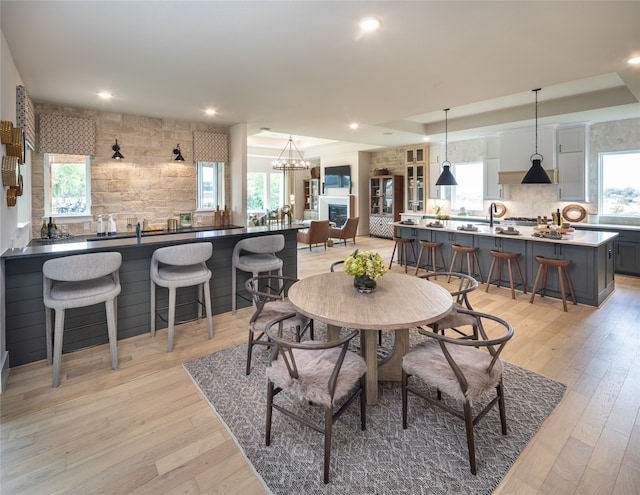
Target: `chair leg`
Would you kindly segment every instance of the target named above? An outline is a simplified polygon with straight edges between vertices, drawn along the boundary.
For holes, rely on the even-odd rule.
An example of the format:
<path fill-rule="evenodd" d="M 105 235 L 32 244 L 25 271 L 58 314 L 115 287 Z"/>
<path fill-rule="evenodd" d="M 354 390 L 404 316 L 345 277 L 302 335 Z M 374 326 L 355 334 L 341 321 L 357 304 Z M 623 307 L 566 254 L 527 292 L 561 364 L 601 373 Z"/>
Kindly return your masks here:
<path fill-rule="evenodd" d="M 533 303 L 536 294 L 539 281 L 543 267 L 540 264 L 539 266 L 534 283 L 532 292 L 530 300 L 530 303 Z"/>
<path fill-rule="evenodd" d="M 332 429 L 333 415 L 333 411 L 332 407 L 326 407 L 325 410 L 324 447 L 324 473 L 323 480 L 325 484 L 329 484 L 329 475 L 330 461 L 331 445 Z"/>
<path fill-rule="evenodd" d="M 274 386 L 272 381 L 268 380 L 267 393 L 267 408 L 266 423 L 265 442 L 266 446 L 270 445 L 271 434 L 272 416 L 274 390 Z"/>
<path fill-rule="evenodd" d="M 246 374 L 246 375 L 250 375 L 251 369 L 252 351 L 254 344 L 253 345 L 254 339 L 254 332 L 251 330 L 249 330 L 249 336 L 247 350 Z"/>
<path fill-rule="evenodd" d="M 522 289 L 524 294 L 527 294 L 526 287 L 522 273 L 519 263 L 519 262 L 516 258 L 515 263 L 516 269 L 520 280 Z"/>
<path fill-rule="evenodd" d="M 515 293 L 513 277 L 513 273 L 511 259 L 507 259 L 507 263 L 508 267 L 509 277 L 511 292 L 512 299 L 515 299 Z"/>
<path fill-rule="evenodd" d="M 402 419 L 403 429 L 407 429 L 408 392 L 407 390 L 408 384 L 408 374 L 402 369 Z"/>
<path fill-rule="evenodd" d="M 236 315 L 236 299 L 237 295 L 236 293 L 237 289 L 236 284 L 237 286 L 237 275 L 235 266 L 232 266 L 232 279 L 231 283 L 232 291 L 232 296 L 231 300 L 232 304 L 232 314 Z"/>
<path fill-rule="evenodd" d="M 415 275 L 418 275 L 418 273 L 420 266 L 420 262 L 421 262 L 424 250 L 424 246 L 421 246 L 419 253 L 418 258 L 416 262 L 416 266 Z M 428 258 L 426 267 L 427 273 L 429 267 Z"/>
<path fill-rule="evenodd" d="M 486 286 L 485 291 L 486 292 L 488 292 L 490 286 L 493 273 L 496 262 L 496 258 L 494 256 L 493 258 L 490 267 L 490 269 Z M 496 284 L 499 288 L 498 282 L 499 284 L 499 278 Z"/>
<path fill-rule="evenodd" d="M 53 357 L 53 388 L 58 387 L 60 382 L 60 376 L 61 358 L 63 339 L 65 313 L 65 309 L 55 310 L 54 336 Z"/>
<path fill-rule="evenodd" d="M 210 291 L 210 285 L 208 280 L 202 284 L 204 295 L 205 311 L 207 319 L 208 331 L 208 338 L 211 339 L 213 338 L 212 311 Z"/>
<path fill-rule="evenodd" d="M 360 394 L 360 403 L 361 425 L 361 429 L 362 431 L 366 430 L 366 380 L 364 374 L 360 379 L 360 385 L 361 389 Z"/>
<path fill-rule="evenodd" d="M 436 248 L 438 249 L 442 263 L 443 270 L 446 270 L 446 265 L 444 257 L 442 248 L 440 247 Z M 434 272 L 437 272 L 437 266 L 435 266 L 435 261 L 434 263 Z"/>
<path fill-rule="evenodd" d="M 173 350 L 174 331 L 175 321 L 176 294 L 176 288 L 169 288 L 169 298 L 168 321 L 168 352 L 172 352 Z"/>
<path fill-rule="evenodd" d="M 502 382 L 502 378 L 496 387 L 498 398 L 498 403 L 501 421 L 501 427 L 503 435 L 507 435 L 507 428 L 506 413 L 504 397 L 504 391 Z"/>
<path fill-rule="evenodd" d="M 474 442 L 473 419 L 472 408 L 468 401 L 465 401 L 464 408 L 465 425 L 466 429 L 468 448 L 469 453 L 470 469 L 472 474 L 476 475 L 475 443 Z"/>
<path fill-rule="evenodd" d="M 395 254 L 398 244 L 399 243 L 395 242 L 391 257 L 391 258 L 388 269 L 389 268 L 390 270 L 391 268 Z"/>
<path fill-rule="evenodd" d="M 577 302 L 574 290 L 571 279 L 566 267 L 563 267 L 568 286 L 569 286 L 570 294 L 574 305 L 577 305 Z"/>
<path fill-rule="evenodd" d="M 559 265 L 557 268 L 559 283 L 561 296 L 562 298 L 564 312 L 568 312 L 566 300 L 566 295 L 565 291 L 563 278 L 562 269 Z"/>
<path fill-rule="evenodd" d="M 476 251 L 473 252 L 473 257 L 478 270 L 478 273 L 480 277 L 480 283 L 483 283 L 483 277 L 480 264 L 479 261 L 479 259 Z"/>
<path fill-rule="evenodd" d="M 455 265 L 455 261 L 457 256 L 457 252 L 455 251 L 454 250 L 452 257 L 451 263 L 450 265 L 449 272 L 453 272 L 454 267 Z M 450 275 L 446 283 L 450 283 L 451 277 Z"/>
<path fill-rule="evenodd" d="M 117 300 L 115 297 L 113 300 L 105 302 L 106 314 L 107 319 L 108 337 L 110 349 L 111 361 L 112 369 L 118 369 L 117 338 L 117 321 L 116 310 Z"/>
<path fill-rule="evenodd" d="M 547 280 L 548 270 L 548 266 L 546 265 L 544 266 L 543 279 L 540 293 L 541 297 L 544 297 L 545 296 L 545 292 Z"/>
<path fill-rule="evenodd" d="M 496 283 L 496 287 L 500 287 L 501 286 L 502 272 L 503 265 L 503 261 L 501 258 L 498 262 L 498 275 Z"/>
<path fill-rule="evenodd" d="M 156 323 L 156 288 L 155 284 L 152 280 L 150 283 L 150 332 L 152 337 L 155 337 Z"/>
<path fill-rule="evenodd" d="M 47 359 L 48 365 L 53 365 L 53 351 L 52 347 L 53 345 L 52 340 L 53 336 L 52 327 L 52 315 L 53 309 L 45 307 L 45 323 L 46 341 Z"/>

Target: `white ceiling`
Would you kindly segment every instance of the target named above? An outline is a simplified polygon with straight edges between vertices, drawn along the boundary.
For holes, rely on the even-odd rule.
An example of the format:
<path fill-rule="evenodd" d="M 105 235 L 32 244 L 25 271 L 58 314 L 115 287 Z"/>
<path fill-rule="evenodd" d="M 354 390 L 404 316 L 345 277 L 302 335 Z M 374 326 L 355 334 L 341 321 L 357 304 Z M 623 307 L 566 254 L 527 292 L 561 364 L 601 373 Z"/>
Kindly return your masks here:
<path fill-rule="evenodd" d="M 444 108 L 449 107 L 449 140 L 464 139 L 533 123 L 533 88 L 539 88 L 539 124 L 640 117 L 640 65 L 630 66 L 626 59 L 640 55 L 640 1 L 297 1 L 48 1 L 0 0 L 1 28 L 25 85 L 34 100 L 156 117 L 225 124 L 247 123 L 254 144 L 268 147 L 270 141 L 293 133 L 302 149 L 317 144 L 300 136 L 352 143 L 361 150 L 420 143 L 426 135 L 441 141 L 444 128 Z M 384 21 L 380 32 L 360 34 L 358 20 L 367 15 L 377 15 Z M 96 96 L 101 89 L 111 91 L 115 97 L 106 103 Z M 218 110 L 214 117 L 203 113 L 208 106 Z M 361 128 L 351 131 L 349 123 L 357 122 Z"/>

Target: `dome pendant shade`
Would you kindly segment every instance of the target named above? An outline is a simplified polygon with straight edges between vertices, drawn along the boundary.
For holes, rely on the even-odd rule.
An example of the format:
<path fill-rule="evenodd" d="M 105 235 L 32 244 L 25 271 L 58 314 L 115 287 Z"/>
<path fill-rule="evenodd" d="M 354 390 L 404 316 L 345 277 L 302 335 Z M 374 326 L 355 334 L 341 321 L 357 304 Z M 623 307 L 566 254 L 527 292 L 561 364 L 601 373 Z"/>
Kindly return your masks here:
<path fill-rule="evenodd" d="M 543 159 L 542 155 L 538 153 L 538 92 L 542 89 L 540 88 L 531 90 L 535 93 L 535 153 L 529 158 L 532 164 L 528 171 L 521 182 L 523 184 L 551 184 L 552 182 L 548 175 L 541 165 Z"/>
<path fill-rule="evenodd" d="M 449 108 L 444 109 L 445 115 L 445 161 L 442 163 L 443 169 L 441 173 L 436 182 L 436 186 L 454 186 L 458 185 L 456 180 L 450 169 L 451 164 L 448 160 L 448 114 Z"/>
<path fill-rule="evenodd" d="M 550 178 L 546 172 L 541 165 L 542 159 L 533 159 L 532 164 L 530 168 L 524 177 L 521 183 L 524 184 L 551 184 L 552 182 Z"/>
<path fill-rule="evenodd" d="M 443 170 L 437 180 L 436 183 L 437 186 L 453 186 L 458 185 L 456 180 L 454 176 L 450 170 L 450 166 L 449 162 L 444 162 L 443 166 Z"/>

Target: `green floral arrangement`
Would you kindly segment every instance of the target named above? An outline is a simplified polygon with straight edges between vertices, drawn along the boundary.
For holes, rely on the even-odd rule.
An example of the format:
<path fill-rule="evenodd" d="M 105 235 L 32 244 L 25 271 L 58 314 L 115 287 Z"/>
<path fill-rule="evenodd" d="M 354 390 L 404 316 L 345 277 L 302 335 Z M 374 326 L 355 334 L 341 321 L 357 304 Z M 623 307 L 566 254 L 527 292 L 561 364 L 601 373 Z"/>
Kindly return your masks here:
<path fill-rule="evenodd" d="M 370 251 L 360 251 L 357 249 L 345 259 L 344 270 L 345 273 L 358 277 L 365 276 L 373 280 L 377 280 L 385 274 L 388 270 L 386 263 L 380 255 L 381 254 Z"/>

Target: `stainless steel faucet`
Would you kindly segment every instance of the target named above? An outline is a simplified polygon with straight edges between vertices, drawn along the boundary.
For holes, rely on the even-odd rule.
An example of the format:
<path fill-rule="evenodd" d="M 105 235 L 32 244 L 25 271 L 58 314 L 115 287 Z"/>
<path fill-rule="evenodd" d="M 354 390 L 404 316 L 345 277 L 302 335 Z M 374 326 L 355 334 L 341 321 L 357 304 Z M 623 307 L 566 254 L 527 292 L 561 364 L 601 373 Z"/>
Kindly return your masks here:
<path fill-rule="evenodd" d="M 489 226 L 492 227 L 494 226 L 494 222 L 493 217 L 494 212 L 497 213 L 497 206 L 495 202 L 492 202 L 490 205 L 489 211 L 490 215 L 490 219 Z"/>

